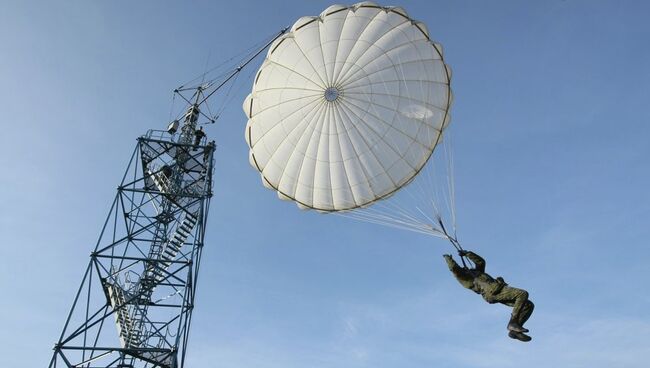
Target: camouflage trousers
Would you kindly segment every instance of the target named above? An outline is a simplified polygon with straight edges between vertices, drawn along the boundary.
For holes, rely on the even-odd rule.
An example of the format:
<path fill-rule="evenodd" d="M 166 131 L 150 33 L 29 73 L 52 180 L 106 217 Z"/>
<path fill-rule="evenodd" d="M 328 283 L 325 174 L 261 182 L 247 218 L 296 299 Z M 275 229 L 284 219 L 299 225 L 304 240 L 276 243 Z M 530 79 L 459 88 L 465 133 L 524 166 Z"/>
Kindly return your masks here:
<path fill-rule="evenodd" d="M 494 301 L 508 306 L 513 307 L 512 314 L 512 320 L 517 322 L 521 327 L 529 319 L 534 309 L 534 305 L 528 298 L 528 292 L 522 289 L 511 287 L 506 284 L 498 294 L 491 296 Z"/>

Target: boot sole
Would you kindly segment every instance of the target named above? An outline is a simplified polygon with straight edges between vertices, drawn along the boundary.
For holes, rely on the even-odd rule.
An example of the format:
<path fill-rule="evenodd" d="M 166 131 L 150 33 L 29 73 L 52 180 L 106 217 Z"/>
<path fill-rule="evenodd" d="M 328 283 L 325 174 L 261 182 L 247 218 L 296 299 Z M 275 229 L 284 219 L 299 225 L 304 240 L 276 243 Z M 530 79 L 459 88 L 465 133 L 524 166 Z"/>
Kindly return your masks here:
<path fill-rule="evenodd" d="M 532 339 L 530 336 L 526 335 L 523 333 L 516 332 L 514 331 L 510 331 L 508 335 L 510 338 L 518 340 L 524 342 L 528 342 L 532 340 Z"/>

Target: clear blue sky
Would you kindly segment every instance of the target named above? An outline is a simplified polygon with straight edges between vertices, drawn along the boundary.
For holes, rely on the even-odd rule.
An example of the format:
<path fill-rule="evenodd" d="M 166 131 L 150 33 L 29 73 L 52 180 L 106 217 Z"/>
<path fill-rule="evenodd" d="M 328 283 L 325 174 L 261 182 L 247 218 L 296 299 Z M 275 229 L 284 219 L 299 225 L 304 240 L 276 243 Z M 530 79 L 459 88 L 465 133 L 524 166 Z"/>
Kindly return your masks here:
<path fill-rule="evenodd" d="M 639 367 L 650 356 L 649 228 L 650 210 L 650 40 L 649 5 L 642 1 L 402 1 L 396 4 L 427 24 L 433 37 L 444 45 L 447 59 L 454 72 L 455 104 L 452 109 L 460 238 L 487 259 L 489 272 L 529 290 L 537 308 L 528 325 L 534 340 L 526 345 L 506 338 L 507 307 L 488 304 L 455 283 L 440 256 L 452 249 L 442 240 L 335 217 L 303 212 L 262 187 L 258 175 L 249 165 L 243 131 L 246 122 L 240 106 L 248 85 L 209 133 L 218 143 L 213 201 L 190 342 L 188 367 L 265 368 L 519 367 Z M 172 88 L 202 72 L 208 57 L 216 63 L 258 42 L 303 15 L 318 15 L 330 2 L 285 0 L 276 2 L 104 1 L 4 1 L 0 11 L 0 167 L 0 349 L 3 367 L 45 367 L 137 136 L 168 122 Z"/>

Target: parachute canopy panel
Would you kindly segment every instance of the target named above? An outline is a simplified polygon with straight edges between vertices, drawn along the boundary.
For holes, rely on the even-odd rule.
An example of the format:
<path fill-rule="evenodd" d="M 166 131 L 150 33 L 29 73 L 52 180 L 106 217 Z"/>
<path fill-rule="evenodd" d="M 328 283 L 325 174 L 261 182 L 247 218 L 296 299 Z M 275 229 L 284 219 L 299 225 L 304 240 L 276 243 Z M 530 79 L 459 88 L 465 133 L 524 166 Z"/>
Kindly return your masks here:
<path fill-rule="evenodd" d="M 450 71 L 444 62 L 441 46 L 430 40 L 426 26 L 410 18 L 403 8 L 382 7 L 370 2 L 364 2 L 348 7 L 337 5 L 327 8 L 319 17 L 302 17 L 294 24 L 290 31 L 271 45 L 266 58 L 256 76 L 251 94 L 246 99 L 243 107 L 249 120 L 246 127 L 246 140 L 250 148 L 250 163 L 260 172 L 265 186 L 275 189 L 281 198 L 293 200 L 301 207 L 327 211 L 341 211 L 366 206 L 393 193 L 411 181 L 428 161 L 449 121 L 449 110 L 451 102 Z"/>

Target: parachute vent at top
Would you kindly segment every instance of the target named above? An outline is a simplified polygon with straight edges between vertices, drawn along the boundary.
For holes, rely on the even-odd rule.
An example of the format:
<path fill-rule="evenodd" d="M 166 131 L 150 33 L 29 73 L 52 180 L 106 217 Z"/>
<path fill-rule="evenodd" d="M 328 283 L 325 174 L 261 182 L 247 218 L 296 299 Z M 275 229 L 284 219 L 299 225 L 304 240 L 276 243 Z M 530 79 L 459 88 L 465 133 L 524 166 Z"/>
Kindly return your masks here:
<path fill-rule="evenodd" d="M 250 148 L 250 163 L 260 172 L 265 185 L 276 190 L 281 198 L 295 201 L 300 207 L 329 212 L 355 209 L 389 196 L 412 180 L 428 161 L 450 120 L 449 109 L 451 104 L 450 71 L 444 61 L 441 46 L 431 40 L 425 25 L 410 18 L 404 9 L 396 7 L 382 7 L 369 1 L 349 6 L 332 5 L 317 17 L 301 17 L 287 33 L 272 44 L 256 76 L 251 94 L 246 99 L 243 107 L 249 120 L 246 127 L 246 140 Z"/>

